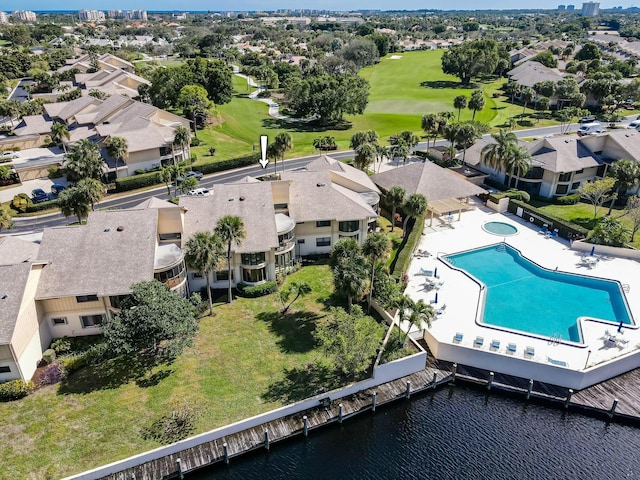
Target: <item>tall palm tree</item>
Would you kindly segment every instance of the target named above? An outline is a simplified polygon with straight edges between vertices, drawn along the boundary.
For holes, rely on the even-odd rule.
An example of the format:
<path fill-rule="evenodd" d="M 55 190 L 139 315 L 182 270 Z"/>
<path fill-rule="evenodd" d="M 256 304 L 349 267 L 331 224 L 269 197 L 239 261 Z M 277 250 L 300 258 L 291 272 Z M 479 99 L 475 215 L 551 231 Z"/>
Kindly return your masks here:
<path fill-rule="evenodd" d="M 274 139 L 274 143 L 278 146 L 278 150 L 280 154 L 283 167 L 284 172 L 284 159 L 285 153 L 293 148 L 293 143 L 291 134 L 287 132 L 283 132 L 276 135 Z"/>
<path fill-rule="evenodd" d="M 186 171 L 186 167 L 181 164 L 175 164 L 167 167 L 171 173 L 171 177 L 174 183 L 174 196 L 177 196 L 178 185 L 179 181 L 179 177 Z"/>
<path fill-rule="evenodd" d="M 467 107 L 467 97 L 463 95 L 459 95 L 454 98 L 454 106 L 458 111 L 457 122 L 458 120 L 459 123 L 460 119 L 461 110 Z"/>
<path fill-rule="evenodd" d="M 431 305 L 427 304 L 421 298 L 417 302 L 411 301 L 408 305 L 409 315 L 408 317 L 409 327 L 407 331 L 408 333 L 414 325 L 421 329 L 425 323 L 429 329 L 431 326 L 431 322 L 435 317 L 435 310 Z"/>
<path fill-rule="evenodd" d="M 473 111 L 472 120 L 475 120 L 476 113 L 484 108 L 485 104 L 485 100 L 482 91 L 478 89 L 479 90 L 474 90 L 468 103 L 468 108 Z"/>
<path fill-rule="evenodd" d="M 244 224 L 241 218 L 237 216 L 227 215 L 218 219 L 216 226 L 215 231 L 226 246 L 227 253 L 226 257 L 228 269 L 228 302 L 231 303 L 233 301 L 231 283 L 232 268 L 231 257 L 231 249 L 233 244 L 240 245 L 246 236 L 246 232 Z"/>
<path fill-rule="evenodd" d="M 412 299 L 407 295 L 398 295 L 392 299 L 389 306 L 397 309 L 398 323 L 398 341 L 401 345 L 403 341 L 402 329 L 401 326 L 402 322 L 406 320 L 408 316 L 408 311 L 413 303 Z"/>
<path fill-rule="evenodd" d="M 416 218 L 422 215 L 426 212 L 427 206 L 427 200 L 425 196 L 421 194 L 415 193 L 409 196 L 406 201 L 403 207 L 405 214 L 405 218 L 403 226 L 403 236 L 406 237 L 407 233 L 407 227 L 408 221 L 410 217 Z"/>
<path fill-rule="evenodd" d="M 185 245 L 185 259 L 186 263 L 190 268 L 199 272 L 205 277 L 207 292 L 209 310 L 209 314 L 213 316 L 212 305 L 212 300 L 210 280 L 211 273 L 216 270 L 224 258 L 224 245 L 219 235 L 212 232 L 204 231 L 199 231 L 189 238 Z"/>
<path fill-rule="evenodd" d="M 431 113 L 422 116 L 421 121 L 421 127 L 427 137 L 427 151 L 429 150 L 430 144 L 430 140 L 431 136 L 434 136 L 434 142 L 437 135 L 438 127 L 438 115 Z"/>
<path fill-rule="evenodd" d="M 463 123 L 458 130 L 456 136 L 456 143 L 457 147 L 463 149 L 463 156 L 462 161 L 464 165 L 465 162 L 467 149 L 471 147 L 480 136 L 477 130 L 472 123 Z"/>
<path fill-rule="evenodd" d="M 365 143 L 358 146 L 355 150 L 354 166 L 358 168 L 363 171 L 366 171 L 369 165 L 372 163 L 376 156 L 376 151 L 375 146 L 369 143 Z"/>
<path fill-rule="evenodd" d="M 383 159 L 389 155 L 389 151 L 387 147 L 379 144 L 376 142 L 374 145 L 376 153 L 376 161 L 378 162 L 378 166 L 377 170 L 378 174 L 383 160 Z"/>
<path fill-rule="evenodd" d="M 395 186 L 390 188 L 385 196 L 387 203 L 391 206 L 392 210 L 391 215 L 391 219 L 392 227 L 391 232 L 393 232 L 395 227 L 395 216 L 397 207 L 401 206 L 405 202 L 406 193 L 405 189 L 399 186 Z"/>
<path fill-rule="evenodd" d="M 337 291 L 343 292 L 347 298 L 347 310 L 350 314 L 354 299 L 359 300 L 365 293 L 369 287 L 368 273 L 366 259 L 360 254 L 346 258 L 333 268 L 334 278 L 334 285 Z"/>
<path fill-rule="evenodd" d="M 391 251 L 391 242 L 385 233 L 381 232 L 373 232 L 368 234 L 362 248 L 363 254 L 368 257 L 371 264 L 371 274 L 370 287 L 368 299 L 368 312 L 370 311 L 371 305 L 376 266 L 377 262 L 388 257 Z"/>
<path fill-rule="evenodd" d="M 165 183 L 167 190 L 167 195 L 171 197 L 171 191 L 170 186 L 172 182 L 173 178 L 172 171 L 171 167 L 165 167 L 161 168 L 159 173 L 161 181 Z"/>
<path fill-rule="evenodd" d="M 535 97 L 536 93 L 534 89 L 530 87 L 525 87 L 521 90 L 520 95 L 520 97 L 523 103 L 523 110 L 522 115 L 524 115 L 528 103 L 530 103 Z"/>
<path fill-rule="evenodd" d="M 74 179 L 79 180 L 86 178 L 100 178 L 103 173 L 104 159 L 101 157 L 99 147 L 93 143 L 88 139 L 82 139 L 71 147 L 65 157 L 66 161 L 65 166 L 66 172 L 71 172 Z"/>
<path fill-rule="evenodd" d="M 68 141 L 70 138 L 70 133 L 65 123 L 57 122 L 52 125 L 50 134 L 52 142 L 59 146 L 61 143 L 65 154 L 67 153 L 66 146 L 64 142 L 65 137 Z"/>
<path fill-rule="evenodd" d="M 82 190 L 86 198 L 89 202 L 91 206 L 91 210 L 94 211 L 95 204 L 100 201 L 103 196 L 104 192 L 103 185 L 99 180 L 92 178 L 86 178 L 79 181 L 74 187 Z"/>
<path fill-rule="evenodd" d="M 495 143 L 491 143 L 485 146 L 482 150 L 481 155 L 483 163 L 498 172 L 507 171 L 506 164 L 507 159 L 510 149 L 517 145 L 518 139 L 514 133 L 502 129 L 498 132 L 491 135 Z"/>
<path fill-rule="evenodd" d="M 82 224 L 82 218 L 88 216 L 90 209 L 90 201 L 85 190 L 77 186 L 73 186 L 62 191 L 58 197 L 58 203 L 64 216 L 67 217 L 74 215 L 77 217 L 79 226 Z"/>
<path fill-rule="evenodd" d="M 124 163 L 129 154 L 128 149 L 128 144 L 124 138 L 115 136 L 116 137 L 109 137 L 106 143 L 107 154 L 116 160 L 116 180 L 118 177 L 118 171 L 119 161 L 122 161 Z"/>
<path fill-rule="evenodd" d="M 174 139 L 172 143 L 172 147 L 180 147 L 182 154 L 182 160 L 185 161 L 185 147 L 189 145 L 191 140 L 191 135 L 190 130 L 182 125 L 180 125 L 175 128 L 174 135 Z M 172 162 L 175 164 L 175 155 Z"/>
<path fill-rule="evenodd" d="M 512 188 L 517 188 L 517 187 L 521 174 L 525 175 L 530 170 L 532 161 L 531 156 L 525 148 L 516 145 L 510 147 L 507 152 L 507 156 L 505 160 L 505 167 L 508 171 L 511 178 L 515 178 L 515 182 Z"/>

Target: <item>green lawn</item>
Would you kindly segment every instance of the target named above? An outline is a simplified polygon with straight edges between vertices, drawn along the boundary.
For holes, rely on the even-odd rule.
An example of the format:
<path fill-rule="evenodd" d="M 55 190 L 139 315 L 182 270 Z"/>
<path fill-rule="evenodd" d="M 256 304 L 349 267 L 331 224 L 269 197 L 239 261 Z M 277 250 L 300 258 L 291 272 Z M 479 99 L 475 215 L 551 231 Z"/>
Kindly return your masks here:
<path fill-rule="evenodd" d="M 369 81 L 371 86 L 368 106 L 363 115 L 345 116 L 346 126 L 342 129 L 330 129 L 280 121 L 268 116 L 267 104 L 246 98 L 248 93 L 245 80 L 235 76 L 233 81 L 236 94 L 231 102 L 217 107 L 219 123 L 197 133 L 204 143 L 192 150 L 200 156 L 204 156 L 210 146 L 216 147 L 216 158 L 223 159 L 250 154 L 259 143 L 259 136 L 265 134 L 272 138 L 279 132 L 289 131 L 293 138 L 294 147 L 286 156 L 293 157 L 315 153 L 311 143 L 319 136 L 331 135 L 335 137 L 340 149 L 347 149 L 352 133 L 361 130 L 376 130 L 383 142 L 387 142 L 390 135 L 408 130 L 421 134 L 420 123 L 422 115 L 447 110 L 453 111 L 453 97 L 462 94 L 470 96 L 472 88 L 462 88 L 458 78 L 442 73 L 440 60 L 443 51 L 404 52 L 400 59 L 392 60 L 390 55 L 383 58 L 379 64 L 363 69 L 360 74 Z M 485 108 L 476 114 L 476 119 L 489 124 L 494 130 L 505 124 L 508 118 L 522 115 L 522 107 L 507 103 L 505 97 L 492 98 L 504 83 L 504 79 L 474 85 L 484 91 L 486 102 Z M 529 118 L 532 110 L 526 109 L 525 116 L 519 120 L 521 128 L 556 124 L 550 120 L 537 121 Z M 471 120 L 472 112 L 466 108 L 462 113 L 461 120 Z"/>
<path fill-rule="evenodd" d="M 138 376 L 122 362 L 109 362 L 105 365 L 78 371 L 62 384 L 41 389 L 23 400 L 0 404 L 0 444 L 4 446 L 0 459 L 0 479 L 33 478 L 56 478 L 108 463 L 159 446 L 157 441 L 144 439 L 140 432 L 155 419 L 170 412 L 171 406 L 186 402 L 198 411 L 195 433 L 206 431 L 280 406 L 281 402 L 264 400 L 268 388 L 282 378 L 284 370 L 304 365 L 318 356 L 312 335 L 315 321 L 333 300 L 331 274 L 328 265 L 308 266 L 289 277 L 288 281 L 307 281 L 314 291 L 296 303 L 285 318 L 277 312 L 281 305 L 275 295 L 254 299 L 239 298 L 231 306 L 223 305 L 216 308 L 217 316 L 202 319 L 195 345 L 170 365 L 156 368 L 142 377 Z"/>

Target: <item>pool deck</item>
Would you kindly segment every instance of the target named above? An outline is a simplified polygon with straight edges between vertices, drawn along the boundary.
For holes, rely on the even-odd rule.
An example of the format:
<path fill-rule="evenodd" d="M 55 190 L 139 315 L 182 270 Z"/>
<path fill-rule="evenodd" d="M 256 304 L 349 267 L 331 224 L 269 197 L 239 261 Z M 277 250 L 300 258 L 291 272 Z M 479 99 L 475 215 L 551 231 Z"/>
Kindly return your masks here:
<path fill-rule="evenodd" d="M 640 264 L 635 260 L 597 256 L 600 260 L 592 268 L 581 266 L 581 252 L 571 250 L 567 240 L 559 238 L 547 238 L 539 233 L 540 228 L 512 214 L 499 214 L 477 203 L 475 209 L 462 214 L 461 220 L 448 224 L 426 227 L 417 249 L 431 253 L 428 257 L 415 256 L 411 262 L 406 293 L 415 299 L 422 299 L 437 308 L 447 307 L 432 324 L 425 337 L 432 336 L 440 344 L 448 344 L 498 355 L 502 360 L 511 357 L 569 370 L 581 371 L 606 362 L 640 353 L 640 328 L 624 328 L 618 333 L 616 324 L 587 321 L 582 322 L 583 346 L 553 342 L 548 338 L 537 338 L 477 324 L 476 319 L 481 291 L 477 283 L 439 259 L 440 256 L 482 247 L 504 241 L 521 252 L 526 257 L 545 268 L 618 281 L 627 286 L 630 293 L 640 292 Z M 504 237 L 488 233 L 481 226 L 488 221 L 504 222 L 518 227 L 517 235 Z M 640 325 L 640 295 L 626 294 L 626 300 L 636 325 Z M 420 269 L 433 270 L 437 267 L 438 280 L 420 274 Z M 442 283 L 437 289 L 424 288 L 427 278 Z M 616 343 L 606 341 L 605 330 L 617 337 Z M 482 346 L 473 345 L 477 336 L 485 338 Z M 533 347 L 535 355 L 525 355 L 525 347 Z M 515 352 L 506 351 L 509 343 L 516 344 Z M 499 341 L 499 348 L 490 348 L 493 340 Z M 454 339 L 457 333 L 463 333 L 461 342 Z M 554 297 L 542 301 L 555 302 Z M 439 300 L 435 304 L 436 292 Z"/>

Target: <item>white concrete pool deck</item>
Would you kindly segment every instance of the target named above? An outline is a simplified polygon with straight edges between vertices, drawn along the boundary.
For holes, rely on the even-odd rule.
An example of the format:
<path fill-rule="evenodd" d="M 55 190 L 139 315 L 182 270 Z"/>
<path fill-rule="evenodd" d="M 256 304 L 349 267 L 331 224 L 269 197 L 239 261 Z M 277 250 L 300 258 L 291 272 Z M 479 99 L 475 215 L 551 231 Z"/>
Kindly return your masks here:
<path fill-rule="evenodd" d="M 615 280 L 629 286 L 630 293 L 625 295 L 636 325 L 640 324 L 640 266 L 638 261 L 604 256 L 592 269 L 579 265 L 583 252 L 572 251 L 566 239 L 550 239 L 538 233 L 540 228 L 514 215 L 496 213 L 477 203 L 477 209 L 463 213 L 460 221 L 454 221 L 451 226 L 426 227 L 417 249 L 429 252 L 430 257 L 413 257 L 408 274 L 409 280 L 406 293 L 415 299 L 422 299 L 438 308 L 446 304 L 446 309 L 433 323 L 428 331 L 438 342 L 489 352 L 506 357 L 511 356 L 552 366 L 549 359 L 566 363 L 566 368 L 579 371 L 637 351 L 640 346 L 640 329 L 623 328 L 621 333 L 617 333 L 617 325 L 590 321 L 583 322 L 582 335 L 586 346 L 568 345 L 479 325 L 475 321 L 479 304 L 480 286 L 465 275 L 448 267 L 438 256 L 498 243 L 504 240 L 510 245 L 518 249 L 526 257 L 546 268 Z M 498 221 L 511 224 L 519 228 L 516 235 L 505 237 L 494 235 L 484 231 L 481 226 L 488 221 Z M 424 288 L 426 277 L 419 274 L 421 268 L 433 270 L 437 267 L 438 281 L 444 283 L 437 290 Z M 605 336 L 606 330 L 626 343 L 617 342 L 616 346 L 606 345 Z M 473 344 L 477 336 L 484 337 L 484 344 L 480 347 Z M 533 357 L 525 355 L 525 347 L 533 347 L 535 353 Z M 516 344 L 516 353 L 507 352 L 508 343 Z M 492 340 L 497 340 L 501 343 L 498 349 L 490 349 Z M 463 334 L 462 342 L 453 341 L 457 332 Z M 554 302 L 555 298 L 547 298 L 540 301 Z M 438 302 L 434 303 L 436 291 L 438 296 Z"/>

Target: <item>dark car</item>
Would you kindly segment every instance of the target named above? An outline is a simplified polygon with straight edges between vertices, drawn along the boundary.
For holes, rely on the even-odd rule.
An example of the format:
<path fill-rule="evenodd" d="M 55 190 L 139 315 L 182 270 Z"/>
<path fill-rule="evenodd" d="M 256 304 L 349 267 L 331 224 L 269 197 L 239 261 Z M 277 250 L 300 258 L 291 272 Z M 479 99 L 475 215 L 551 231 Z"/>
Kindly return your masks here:
<path fill-rule="evenodd" d="M 33 203 L 41 203 L 49 200 L 49 197 L 47 193 L 43 190 L 39 188 L 37 189 L 32 190 L 31 194 Z"/>
<path fill-rule="evenodd" d="M 596 117 L 594 116 L 587 116 L 580 118 L 578 121 L 578 123 L 582 124 L 583 123 L 591 123 L 596 121 Z"/>
<path fill-rule="evenodd" d="M 66 189 L 66 186 L 59 184 L 55 184 L 55 183 L 51 185 L 51 193 L 56 197 L 64 190 Z"/>
<path fill-rule="evenodd" d="M 194 171 L 187 171 L 184 175 L 177 178 L 178 183 L 180 183 L 186 179 L 190 178 L 194 178 L 198 180 L 199 181 L 203 176 L 202 172 L 197 171 L 193 170 Z"/>

